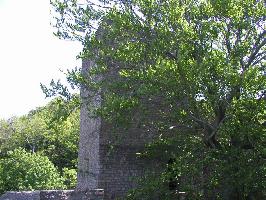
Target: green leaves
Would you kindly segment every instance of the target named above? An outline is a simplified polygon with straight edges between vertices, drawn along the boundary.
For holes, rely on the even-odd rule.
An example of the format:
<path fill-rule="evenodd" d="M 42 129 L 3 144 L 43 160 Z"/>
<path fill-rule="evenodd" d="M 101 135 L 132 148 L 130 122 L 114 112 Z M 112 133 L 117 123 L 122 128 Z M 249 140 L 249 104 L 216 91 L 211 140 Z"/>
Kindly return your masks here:
<path fill-rule="evenodd" d="M 178 179 L 181 190 L 188 192 L 188 199 L 217 199 L 254 197 L 256 192 L 264 189 L 263 184 L 256 184 L 262 182 L 263 165 L 260 161 L 265 150 L 263 146 L 265 138 L 265 86 L 265 2 L 261 0 L 256 1 L 250 0 L 190 0 L 186 1 L 166 0 L 135 0 L 126 3 L 119 1 L 108 1 L 106 5 L 110 6 L 101 13 L 96 10 L 90 9 L 100 21 L 97 33 L 85 36 L 83 59 L 90 59 L 96 62 L 92 73 L 88 75 L 88 81 L 82 83 L 91 88 L 95 85 L 101 89 L 103 101 L 99 113 L 117 128 L 122 128 L 137 124 L 143 131 L 153 135 L 155 139 L 155 145 L 148 145 L 145 155 L 150 156 L 173 157 L 177 160 L 173 166 L 175 177 L 183 176 Z M 165 186 L 169 173 L 163 171 L 160 177 L 153 182 L 160 182 L 163 189 L 158 195 L 169 194 Z M 148 188 L 138 191 L 148 198 L 157 192 L 152 181 Z M 97 84 L 90 83 L 90 76 L 100 75 L 101 79 Z M 83 22 L 91 34 L 93 30 L 86 20 L 93 21 L 93 14 Z M 69 14 L 80 7 L 68 5 Z M 60 28 L 71 27 L 66 23 L 60 23 Z M 81 20 L 83 13 L 74 17 Z M 239 196 L 230 196 L 234 194 Z"/>
<path fill-rule="evenodd" d="M 47 157 L 40 154 L 34 153 L 32 154 L 25 151 L 24 149 L 19 148 L 15 150 L 8 152 L 8 156 L 5 158 L 0 160 L 0 192 L 9 191 L 15 191 L 15 190 L 19 191 L 24 190 L 53 189 L 57 189 L 64 188 L 63 181 L 60 177 L 59 173 L 52 163 L 51 163 Z"/>
<path fill-rule="evenodd" d="M 6 121 L 1 121 L 0 126 L 0 151 L 1 155 L 0 168 L 0 193 L 9 190 L 23 190 L 69 188 L 73 188 L 76 181 L 76 174 L 78 147 L 79 123 L 79 111 L 76 100 L 79 102 L 79 97 L 72 95 L 72 99 L 68 101 L 61 98 L 54 99 L 45 106 L 32 111 L 27 115 L 10 119 Z"/>

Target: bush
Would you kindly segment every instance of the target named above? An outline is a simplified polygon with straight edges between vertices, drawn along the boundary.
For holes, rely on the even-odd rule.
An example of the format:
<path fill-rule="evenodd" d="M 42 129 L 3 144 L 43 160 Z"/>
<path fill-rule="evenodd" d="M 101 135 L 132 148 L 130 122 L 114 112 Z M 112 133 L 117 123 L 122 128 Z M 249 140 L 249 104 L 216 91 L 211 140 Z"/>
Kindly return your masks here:
<path fill-rule="evenodd" d="M 77 181 L 77 173 L 76 169 L 73 169 L 63 168 L 63 173 L 62 177 L 63 175 L 64 185 L 65 185 L 67 189 L 74 189 L 76 187 Z"/>
<path fill-rule="evenodd" d="M 8 152 L 8 156 L 5 158 L 0 160 L 0 194 L 6 191 L 23 190 L 51 189 L 64 188 L 63 179 L 61 178 L 59 173 L 53 164 L 49 161 L 48 157 L 42 155 L 38 153 L 29 153 L 20 148 L 13 151 Z"/>

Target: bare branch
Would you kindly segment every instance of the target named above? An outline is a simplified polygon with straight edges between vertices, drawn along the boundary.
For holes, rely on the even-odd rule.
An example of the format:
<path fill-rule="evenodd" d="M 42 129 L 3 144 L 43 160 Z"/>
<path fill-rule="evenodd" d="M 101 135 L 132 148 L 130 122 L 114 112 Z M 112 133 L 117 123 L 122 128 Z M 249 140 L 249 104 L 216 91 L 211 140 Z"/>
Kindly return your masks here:
<path fill-rule="evenodd" d="M 240 42 L 241 42 L 242 29 L 238 28 L 236 36 L 237 38 L 235 42 L 234 47 L 236 47 L 239 43 Z"/>
<path fill-rule="evenodd" d="M 87 3 L 83 5 L 85 5 L 94 6 L 100 8 L 106 9 L 110 9 L 113 7 L 111 6 L 106 6 L 106 4 L 101 5 L 96 3 L 93 1 L 89 1 L 87 0 Z"/>
<path fill-rule="evenodd" d="M 229 116 L 225 117 L 219 122 L 219 123 L 215 130 L 213 130 L 211 134 L 208 136 L 207 140 L 209 140 L 216 135 L 219 129 L 223 123 L 228 117 Z"/>
<path fill-rule="evenodd" d="M 212 125 L 205 121 L 203 121 L 203 120 L 198 118 L 194 116 L 192 112 L 191 111 L 189 116 L 196 122 L 201 126 L 204 128 L 207 128 L 213 131 L 216 129 L 212 126 Z"/>
<path fill-rule="evenodd" d="M 257 58 L 253 61 L 252 65 L 256 65 L 262 61 L 266 59 L 266 52 L 262 52 L 260 53 L 255 57 Z"/>
<path fill-rule="evenodd" d="M 249 67 L 256 58 L 257 53 L 259 52 L 262 47 L 266 44 L 266 39 L 265 39 L 257 46 L 256 47 L 252 53 L 251 54 L 246 65 L 245 66 L 246 69 Z"/>
<path fill-rule="evenodd" d="M 264 30 L 258 37 L 255 43 L 251 54 L 248 60 L 246 66 L 245 64 L 244 68 L 248 68 L 256 58 L 257 55 L 261 49 L 266 43 L 266 39 L 264 37 L 266 34 L 266 30 Z M 260 40 L 263 39 L 262 41 Z"/>
<path fill-rule="evenodd" d="M 227 30 L 225 30 L 224 38 L 225 36 L 224 40 L 225 38 L 225 43 L 229 57 L 231 54 L 231 46 L 229 36 L 229 34 L 226 34 L 230 32 L 230 28 L 229 26 Z"/>

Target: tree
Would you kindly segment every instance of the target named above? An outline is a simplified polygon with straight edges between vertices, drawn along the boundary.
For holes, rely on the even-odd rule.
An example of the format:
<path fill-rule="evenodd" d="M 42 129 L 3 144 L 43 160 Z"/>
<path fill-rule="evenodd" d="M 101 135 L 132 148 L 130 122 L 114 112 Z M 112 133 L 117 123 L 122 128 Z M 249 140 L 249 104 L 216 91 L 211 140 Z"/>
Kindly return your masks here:
<path fill-rule="evenodd" d="M 86 82 L 91 87 L 100 87 L 103 94 L 104 102 L 98 113 L 107 120 L 118 126 L 129 125 L 137 122 L 143 130 L 159 135 L 158 141 L 148 147 L 145 155 L 152 156 L 166 156 L 175 160 L 171 167 L 171 173 L 165 172 L 159 177 L 163 186 L 170 175 L 178 181 L 178 190 L 187 192 L 187 198 L 194 199 L 232 199 L 263 198 L 265 187 L 263 176 L 265 172 L 265 150 L 264 146 L 265 136 L 266 81 L 265 76 L 265 43 L 265 2 L 261 0 L 205 0 L 188 0 L 184 1 L 168 0 L 98 1 L 87 1 L 87 4 L 80 4 L 76 1 L 51 1 L 57 12 L 55 16 L 57 20 L 58 36 L 62 38 L 78 39 L 84 43 L 83 59 L 96 59 L 97 67 L 91 74 L 101 74 L 102 79 L 100 83 Z M 95 35 L 94 27 L 97 20 L 101 26 Z M 142 113 L 141 117 L 136 118 L 136 113 Z M 170 193 L 165 189 L 164 194 Z M 139 195 L 137 190 L 134 195 Z M 154 190 L 149 192 L 159 192 Z"/>
<path fill-rule="evenodd" d="M 8 120 L 2 120 L 0 123 L 0 155 L 1 162 L 6 162 L 6 164 L 2 164 L 3 170 L 0 170 L 0 176 L 2 181 L 7 182 L 8 185 L 3 184 L 3 188 L 0 188 L 2 193 L 4 190 L 17 189 L 54 189 L 45 183 L 54 181 L 47 178 L 46 182 L 41 185 L 31 184 L 35 181 L 38 182 L 39 178 L 35 176 L 36 180 L 32 179 L 29 186 L 28 180 L 25 174 L 18 170 L 29 170 L 26 167 L 33 165 L 37 167 L 38 163 L 32 165 L 32 162 L 38 162 L 39 157 L 42 156 L 50 160 L 46 161 L 57 168 L 56 173 L 63 177 L 59 179 L 64 183 L 64 188 L 73 189 L 75 185 L 77 177 L 76 173 L 78 152 L 79 119 L 79 110 L 77 106 L 78 96 L 75 99 L 73 94 L 71 101 L 67 101 L 61 98 L 54 99 L 45 106 L 31 111 L 26 115 L 19 117 L 15 117 Z M 14 160 L 13 153 L 15 156 L 20 155 L 22 160 Z M 9 168 L 13 161 L 18 164 L 14 168 Z M 7 176 L 14 178 L 14 180 L 6 180 Z M 25 159 L 26 157 L 34 154 L 33 158 Z M 43 173 L 37 169 L 37 171 L 27 173 Z M 16 177 L 19 177 L 20 182 L 16 183 Z M 22 186 L 19 188 L 16 184 L 20 184 Z M 25 187 L 28 184 L 29 188 Z M 17 174 L 15 173 L 17 169 Z"/>
<path fill-rule="evenodd" d="M 0 160 L 0 192 L 9 191 L 20 190 L 55 189 L 64 188 L 63 181 L 59 173 L 52 163 L 51 163 L 47 157 L 36 153 L 29 153 L 22 149 L 17 149 L 8 153 L 8 157 Z"/>
<path fill-rule="evenodd" d="M 43 107 L 33 110 L 26 115 L 5 121 L 1 121 L 0 128 L 1 139 L 2 139 L 0 146 L 1 153 L 3 157 L 7 155 L 7 152 L 19 148 L 23 148 L 29 152 L 42 152 L 62 171 L 65 167 L 73 169 L 76 168 L 77 160 L 78 141 L 79 129 L 79 109 L 75 106 L 70 105 L 74 102 L 67 102 L 60 98 L 56 98 Z"/>
<path fill-rule="evenodd" d="M 80 111 L 76 104 L 72 105 L 74 101 L 66 101 L 61 98 L 54 99 L 45 107 L 42 110 L 37 116 L 45 121 L 46 128 L 46 132 L 43 132 L 44 136 L 44 142 L 41 147 L 42 152 L 49 157 L 49 158 L 60 170 L 62 172 L 64 168 L 76 169 L 77 165 L 78 147 L 79 125 L 79 115 Z"/>
<path fill-rule="evenodd" d="M 7 142 L 11 136 L 14 131 L 11 126 L 13 122 L 16 119 L 12 118 L 8 120 L 0 120 L 0 143 L 1 149 L 0 147 L 0 152 L 1 156 L 3 153 L 3 149 L 6 147 L 4 147 Z"/>

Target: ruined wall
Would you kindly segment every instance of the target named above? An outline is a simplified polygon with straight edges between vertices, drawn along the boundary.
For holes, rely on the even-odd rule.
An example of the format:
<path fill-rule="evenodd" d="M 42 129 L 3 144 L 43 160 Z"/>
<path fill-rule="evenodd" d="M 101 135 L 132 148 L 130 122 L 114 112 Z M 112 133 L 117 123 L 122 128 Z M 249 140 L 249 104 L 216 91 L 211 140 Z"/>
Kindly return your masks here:
<path fill-rule="evenodd" d="M 42 190 L 38 191 L 30 191 L 12 192 L 7 192 L 3 195 L 0 198 L 0 200 L 103 200 L 104 198 L 104 191 L 102 190 L 94 190 L 86 191 L 80 192 L 82 191 L 66 190 Z"/>
<path fill-rule="evenodd" d="M 125 132 L 117 133 L 112 132 L 112 128 L 110 124 L 105 123 L 101 118 L 93 116 L 93 108 L 101 107 L 101 91 L 96 92 L 84 85 L 81 88 L 81 114 L 79 150 L 78 173 L 78 181 L 77 190 L 83 190 L 101 188 L 105 190 L 105 199 L 113 199 L 125 195 L 128 190 L 136 187 L 137 178 L 141 177 L 149 166 L 155 168 L 154 164 L 137 157 L 136 153 L 142 151 L 147 141 L 151 141 L 153 138 L 145 133 L 140 129 L 133 127 Z M 89 77 L 87 72 L 95 67 L 95 63 L 92 61 L 83 61 L 82 68 L 82 72 L 85 77 L 94 79 L 94 81 L 100 80 L 101 77 Z"/>
<path fill-rule="evenodd" d="M 78 181 L 77 190 L 83 190 L 101 188 L 105 190 L 105 199 L 113 199 L 125 195 L 128 190 L 136 187 L 137 179 L 144 175 L 146 169 L 150 170 L 158 168 L 160 161 L 149 161 L 137 157 L 136 153 L 140 152 L 144 149 L 144 145 L 148 142 L 154 140 L 154 135 L 145 132 L 136 126 L 121 132 L 113 132 L 112 125 L 107 123 L 98 117 L 93 116 L 93 108 L 99 108 L 102 102 L 101 93 L 105 91 L 94 91 L 85 84 L 80 89 L 81 101 L 80 128 L 79 155 L 78 162 Z M 95 81 L 103 80 L 103 77 L 97 75 L 91 76 L 87 75 L 89 71 L 96 67 L 94 60 L 84 60 L 82 64 L 82 73 L 85 78 Z M 100 26 L 96 34 L 96 39 L 104 41 L 105 46 L 115 46 L 117 41 L 116 42 L 108 37 L 108 26 Z M 124 65 L 111 59 L 113 58 L 107 58 L 106 62 L 111 69 L 116 68 L 117 65 Z M 112 81 L 118 78 L 117 71 L 111 70 L 111 73 L 105 77 L 105 80 Z M 107 20 L 103 22 L 112 26 L 112 22 Z M 95 59 L 97 59 L 97 51 L 95 48 Z"/>
<path fill-rule="evenodd" d="M 101 131 L 100 138 L 100 167 L 99 184 L 99 188 L 104 188 L 106 197 L 106 199 L 114 199 L 122 196 L 126 194 L 128 190 L 135 188 L 137 185 L 138 178 L 144 175 L 146 169 L 150 169 L 154 163 L 150 161 L 138 157 L 137 153 L 143 151 L 145 143 L 150 139 L 145 138 L 145 134 L 142 133 L 142 130 L 134 128 L 130 128 L 125 132 L 117 133 L 113 133 L 106 123 L 102 121 Z"/>
<path fill-rule="evenodd" d="M 93 94 L 85 85 L 82 85 L 80 93 L 81 99 L 82 105 L 81 103 L 80 120 L 80 138 L 79 142 L 78 165 L 78 181 L 77 190 L 95 189 L 98 188 L 98 182 L 100 170 L 100 160 L 99 156 L 100 156 L 99 148 L 100 144 L 99 140 L 101 127 L 101 118 L 95 118 L 92 114 L 91 108 L 99 107 L 101 104 L 101 99 L 100 95 Z M 87 78 L 87 73 L 94 65 L 93 61 L 83 61 L 82 66 L 82 74 Z"/>
<path fill-rule="evenodd" d="M 110 153 L 110 147 L 102 145 L 100 148 L 101 162 L 101 171 L 99 179 L 99 188 L 104 188 L 105 192 L 105 199 L 114 199 L 118 197 L 121 197 L 127 193 L 127 191 L 136 187 L 137 178 L 141 177 L 144 174 L 146 165 L 144 161 L 136 157 L 136 153 L 140 150 L 138 147 L 121 145 L 119 146 L 115 146 L 113 152 Z"/>

